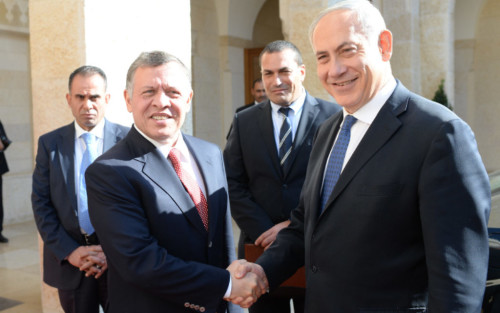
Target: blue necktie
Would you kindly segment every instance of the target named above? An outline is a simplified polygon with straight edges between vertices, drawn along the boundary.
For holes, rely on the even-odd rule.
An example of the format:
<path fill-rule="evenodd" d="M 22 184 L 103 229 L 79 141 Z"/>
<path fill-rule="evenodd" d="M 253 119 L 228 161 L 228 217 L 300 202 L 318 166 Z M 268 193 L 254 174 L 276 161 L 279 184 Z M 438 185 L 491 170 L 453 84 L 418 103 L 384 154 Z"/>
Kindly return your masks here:
<path fill-rule="evenodd" d="M 281 168 L 285 170 L 287 161 L 292 149 L 292 139 L 291 126 L 288 117 L 288 113 L 290 108 L 286 107 L 282 107 L 277 111 L 283 116 L 283 122 L 280 130 L 279 139 L 279 155 Z"/>
<path fill-rule="evenodd" d="M 79 196 L 80 200 L 80 204 L 79 208 L 78 216 L 80 227 L 84 230 L 87 235 L 94 233 L 94 229 L 90 221 L 88 211 L 88 203 L 86 186 L 85 179 L 85 172 L 88 166 L 96 159 L 97 155 L 97 150 L 96 137 L 92 134 L 86 132 L 81 136 L 84 141 L 86 145 L 86 149 L 83 155 L 80 170 Z"/>
<path fill-rule="evenodd" d="M 350 131 L 352 126 L 357 120 L 353 115 L 347 115 L 345 119 L 341 128 L 340 133 L 336 141 L 329 159 L 325 176 L 323 184 L 323 188 L 321 198 L 321 212 L 323 211 L 326 204 L 332 192 L 334 187 L 338 180 L 341 173 L 347 148 L 349 144 L 350 138 Z"/>

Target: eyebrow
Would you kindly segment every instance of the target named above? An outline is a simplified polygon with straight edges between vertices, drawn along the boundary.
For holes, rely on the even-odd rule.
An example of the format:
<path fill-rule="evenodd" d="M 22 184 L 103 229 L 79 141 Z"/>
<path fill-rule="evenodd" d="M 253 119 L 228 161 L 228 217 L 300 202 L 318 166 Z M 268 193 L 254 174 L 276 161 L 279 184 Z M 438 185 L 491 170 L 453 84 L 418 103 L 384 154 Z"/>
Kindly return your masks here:
<path fill-rule="evenodd" d="M 337 53 L 345 47 L 345 46 L 350 45 L 357 45 L 352 41 L 344 41 L 338 46 L 333 50 Z M 327 53 L 327 51 L 325 50 L 320 50 L 322 51 L 317 51 L 315 54 L 316 56 Z"/>

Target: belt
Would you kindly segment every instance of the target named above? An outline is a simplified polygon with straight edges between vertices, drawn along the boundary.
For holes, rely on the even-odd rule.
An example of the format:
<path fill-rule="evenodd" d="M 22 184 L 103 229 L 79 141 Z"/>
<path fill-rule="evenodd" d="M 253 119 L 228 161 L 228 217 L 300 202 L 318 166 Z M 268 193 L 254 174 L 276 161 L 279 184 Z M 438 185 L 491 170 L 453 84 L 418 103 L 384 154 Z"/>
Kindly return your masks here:
<path fill-rule="evenodd" d="M 85 245 L 99 245 L 99 241 L 97 236 L 95 232 L 94 233 L 90 235 L 84 234 L 82 234 L 83 242 L 84 240 Z"/>

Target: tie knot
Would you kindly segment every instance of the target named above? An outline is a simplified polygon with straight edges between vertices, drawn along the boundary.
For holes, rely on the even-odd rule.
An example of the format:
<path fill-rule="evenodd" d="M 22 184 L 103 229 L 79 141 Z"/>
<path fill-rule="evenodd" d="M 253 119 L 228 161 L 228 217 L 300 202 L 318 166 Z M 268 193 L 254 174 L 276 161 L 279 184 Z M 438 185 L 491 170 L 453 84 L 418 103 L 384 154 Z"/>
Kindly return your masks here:
<path fill-rule="evenodd" d="M 169 153 L 168 157 L 173 161 L 175 162 L 179 162 L 180 156 L 180 151 L 178 149 L 174 148 L 172 148 Z"/>
<path fill-rule="evenodd" d="M 344 122 L 342 126 L 343 129 L 350 130 L 350 129 L 352 126 L 357 120 L 354 116 L 350 115 L 347 115 L 345 118 Z"/>
<path fill-rule="evenodd" d="M 86 132 L 81 135 L 81 136 L 87 146 L 90 145 L 92 145 L 95 141 L 96 137 L 92 134 L 88 132 Z"/>
<path fill-rule="evenodd" d="M 291 109 L 288 107 L 282 107 L 280 108 L 279 108 L 278 112 L 282 114 L 286 117 L 287 117 L 289 112 Z"/>

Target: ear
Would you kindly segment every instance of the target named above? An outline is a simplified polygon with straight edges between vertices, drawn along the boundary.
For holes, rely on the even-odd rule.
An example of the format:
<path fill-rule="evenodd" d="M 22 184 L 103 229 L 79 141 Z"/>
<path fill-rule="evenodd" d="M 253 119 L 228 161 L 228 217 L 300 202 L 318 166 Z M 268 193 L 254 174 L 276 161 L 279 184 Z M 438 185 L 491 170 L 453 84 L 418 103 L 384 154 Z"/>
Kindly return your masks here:
<path fill-rule="evenodd" d="M 108 104 L 110 100 L 111 96 L 108 92 L 106 95 L 105 93 L 105 103 Z"/>
<path fill-rule="evenodd" d="M 70 103 L 70 101 L 71 97 L 69 93 L 66 94 L 66 99 L 69 106 L 71 106 Z"/>
<path fill-rule="evenodd" d="M 187 106 L 186 112 L 189 112 L 191 108 L 192 100 L 194 94 L 193 90 L 191 90 L 188 97 L 186 101 L 188 102 L 186 104 Z"/>
<path fill-rule="evenodd" d="M 382 31 L 379 37 L 379 48 L 382 58 L 382 60 L 388 62 L 390 59 L 392 55 L 392 47 L 393 49 L 392 42 L 392 34 L 389 30 L 386 30 Z"/>
<path fill-rule="evenodd" d="M 301 74 L 301 81 L 303 82 L 305 79 L 306 72 L 306 68 L 304 64 L 303 63 L 300 67 L 299 65 L 299 69 Z"/>
<path fill-rule="evenodd" d="M 132 111 L 132 107 L 131 102 L 130 95 L 129 95 L 127 90 L 124 90 L 124 96 L 128 112 L 131 113 Z"/>

